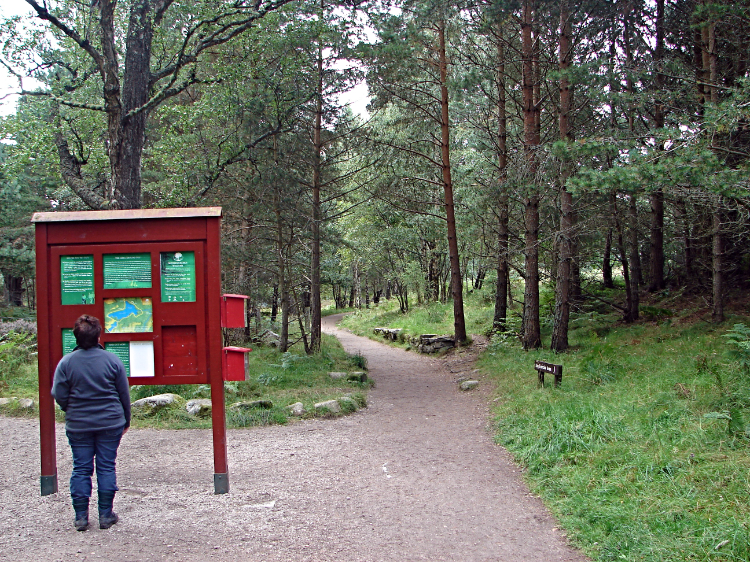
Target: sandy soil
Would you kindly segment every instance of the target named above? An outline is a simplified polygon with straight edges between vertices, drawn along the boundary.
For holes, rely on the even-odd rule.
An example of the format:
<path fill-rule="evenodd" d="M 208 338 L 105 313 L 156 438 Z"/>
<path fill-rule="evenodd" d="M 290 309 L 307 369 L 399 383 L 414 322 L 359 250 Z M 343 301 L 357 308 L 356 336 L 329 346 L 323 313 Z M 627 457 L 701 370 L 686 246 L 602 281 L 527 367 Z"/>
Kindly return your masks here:
<path fill-rule="evenodd" d="M 37 561 L 103 560 L 114 561 L 348 561 L 585 561 L 583 555 L 566 545 L 565 538 L 539 500 L 531 495 L 504 449 L 494 445 L 487 429 L 488 382 L 473 392 L 460 392 L 455 381 L 461 373 L 471 374 L 471 352 L 444 359 L 426 358 L 334 329 L 335 316 L 324 319 L 324 330 L 337 335 L 349 352 L 359 352 L 368 358 L 371 377 L 376 381 L 368 408 L 346 418 L 305 421 L 284 426 L 228 431 L 230 494 L 213 495 L 212 439 L 209 431 L 132 430 L 123 440 L 118 461 L 119 493 L 114 504 L 122 521 L 109 530 L 99 530 L 94 515 L 89 532 L 75 532 L 67 488 L 72 463 L 61 425 L 57 432 L 60 493 L 45 497 L 39 495 L 38 421 L 0 417 L 0 560 Z"/>

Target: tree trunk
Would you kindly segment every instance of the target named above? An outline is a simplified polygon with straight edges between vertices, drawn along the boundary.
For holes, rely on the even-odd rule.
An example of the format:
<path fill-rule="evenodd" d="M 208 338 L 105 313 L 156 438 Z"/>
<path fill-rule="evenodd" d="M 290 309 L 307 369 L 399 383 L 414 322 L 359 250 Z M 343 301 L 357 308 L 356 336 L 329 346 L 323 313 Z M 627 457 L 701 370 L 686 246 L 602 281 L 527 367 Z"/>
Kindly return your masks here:
<path fill-rule="evenodd" d="M 151 53 L 153 36 L 153 12 L 150 0 L 136 0 L 131 7 L 128 32 L 126 40 L 126 50 L 122 88 L 122 105 L 115 106 L 113 98 L 107 105 L 109 124 L 109 153 L 112 172 L 112 197 L 120 208 L 141 208 L 141 176 L 142 154 L 145 143 L 145 134 L 148 110 L 141 110 L 131 114 L 132 111 L 144 107 L 149 98 Z M 113 63 L 107 74 L 116 73 L 116 53 L 109 53 L 107 49 L 115 47 L 115 41 L 104 41 L 105 57 L 109 63 Z M 107 90 L 108 85 L 105 83 L 105 98 L 109 98 Z"/>
<path fill-rule="evenodd" d="M 639 317 L 639 294 L 641 274 L 641 264 L 639 248 L 638 231 L 637 200 L 635 195 L 631 195 L 630 198 L 628 218 L 630 223 L 629 230 L 629 247 L 630 253 L 629 260 L 631 267 L 630 281 L 631 287 L 631 297 L 629 303 L 629 308 L 627 317 L 627 321 L 632 322 L 636 321 Z"/>
<path fill-rule="evenodd" d="M 648 291 L 653 292 L 664 289 L 665 285 L 664 272 L 664 191 L 660 188 L 649 195 L 651 211 L 650 249 L 649 260 L 649 284 Z"/>
<path fill-rule="evenodd" d="M 453 301 L 454 317 L 454 339 L 458 346 L 467 340 L 463 303 L 463 295 L 456 227 L 450 157 L 449 120 L 449 101 L 447 85 L 448 74 L 445 35 L 445 21 L 439 21 L 437 27 L 439 42 L 439 53 L 441 104 L 441 157 L 447 228 L 449 254 L 451 275 L 451 293 Z"/>
<path fill-rule="evenodd" d="M 498 118 L 498 140 L 497 144 L 498 172 L 498 177 L 500 193 L 497 212 L 498 222 L 497 277 L 496 286 L 496 293 L 493 324 L 493 330 L 502 331 L 506 330 L 509 274 L 508 258 L 509 244 L 509 198 L 505 184 L 507 177 L 507 123 L 505 79 L 504 43 L 502 25 L 499 25 L 497 33 L 497 53 L 498 61 L 497 86 L 498 100 L 497 104 Z"/>
<path fill-rule="evenodd" d="M 723 295 L 724 291 L 723 259 L 724 253 L 724 243 L 722 233 L 722 220 L 720 206 L 720 202 L 717 197 L 713 214 L 712 221 L 712 292 L 713 296 L 712 311 L 712 323 L 719 323 L 724 321 Z"/>
<path fill-rule="evenodd" d="M 527 189 L 529 193 L 524 197 L 525 253 L 525 278 L 523 328 L 523 346 L 525 350 L 541 348 L 541 335 L 539 315 L 539 280 L 538 249 L 539 215 L 539 196 L 536 192 L 536 183 L 537 161 L 536 149 L 540 142 L 537 115 L 538 109 L 534 95 L 534 50 L 532 32 L 533 13 L 532 0 L 523 0 L 522 39 L 523 108 L 524 122 L 524 150 L 527 161 Z"/>
<path fill-rule="evenodd" d="M 664 274 L 664 192 L 660 186 L 650 194 L 651 216 L 650 248 L 649 263 L 649 292 L 660 291 L 665 287 Z M 657 129 L 662 129 L 665 125 L 665 114 L 664 105 L 660 99 L 663 94 L 664 80 L 662 69 L 664 54 L 664 0 L 656 0 L 657 7 L 656 24 L 656 37 L 655 54 L 656 74 L 655 78 L 656 100 L 654 111 L 654 124 Z"/>
<path fill-rule="evenodd" d="M 271 315 L 271 321 L 276 322 L 278 311 L 279 287 L 277 282 L 273 286 L 272 300 Z"/>
<path fill-rule="evenodd" d="M 724 291 L 724 243 L 722 229 L 721 196 L 716 195 L 715 199 L 712 220 L 712 293 L 713 297 L 712 310 L 712 322 L 719 323 L 725 319 L 723 303 Z M 707 49 L 710 101 L 714 104 L 718 104 L 717 72 L 716 29 L 715 22 L 711 21 L 707 26 Z"/>
<path fill-rule="evenodd" d="M 614 288 L 611 260 L 612 238 L 612 229 L 610 228 L 607 232 L 605 243 L 602 267 L 602 276 L 603 286 L 610 289 Z"/>
<path fill-rule="evenodd" d="M 427 254 L 428 266 L 427 277 L 426 300 L 435 302 L 439 302 L 440 298 L 440 277 L 438 263 L 438 257 L 436 249 L 436 242 L 424 240 L 425 248 Z"/>
<path fill-rule="evenodd" d="M 23 295 L 24 291 L 23 286 L 23 278 L 19 277 L 3 272 L 4 284 L 5 300 L 9 306 L 23 306 Z"/>
<path fill-rule="evenodd" d="M 285 274 L 286 266 L 284 254 L 283 225 L 280 211 L 277 206 L 276 210 L 277 228 L 277 250 L 278 254 L 277 258 L 278 268 L 278 283 L 280 295 L 281 313 L 280 340 L 280 351 L 285 352 L 287 351 L 289 335 L 289 294 L 288 281 Z"/>
<path fill-rule="evenodd" d="M 630 266 L 624 238 L 623 228 L 619 216 L 617 205 L 617 195 L 613 192 L 610 196 L 610 202 L 611 212 L 615 225 L 615 230 L 617 234 L 617 244 L 623 275 L 625 285 L 626 299 L 625 310 L 623 316 L 623 320 L 629 323 L 633 321 L 631 317 L 633 294 L 633 284 L 631 283 Z"/>
<path fill-rule="evenodd" d="M 321 250 L 320 241 L 321 207 L 320 191 L 321 187 L 321 165 L 323 146 L 321 133 L 322 129 L 323 99 L 323 48 L 319 45 L 317 65 L 318 74 L 316 108 L 315 112 L 312 197 L 311 240 L 311 314 L 310 347 L 311 353 L 319 353 L 321 348 L 321 315 L 320 254 Z M 321 18 L 323 9 L 323 0 L 321 0 Z"/>
<path fill-rule="evenodd" d="M 566 182 L 570 175 L 570 165 L 563 160 L 560 171 L 560 186 L 561 218 L 559 238 L 559 259 L 557 273 L 553 331 L 551 339 L 551 349 L 556 352 L 562 352 L 568 349 L 568 333 L 570 309 L 571 270 L 573 228 L 573 203 L 572 194 L 566 190 Z M 572 140 L 570 113 L 572 109 L 572 92 L 567 75 L 571 62 L 571 42 L 572 28 L 567 0 L 560 1 L 559 69 L 561 74 L 559 87 L 560 95 L 559 127 L 561 140 L 568 142 Z"/>

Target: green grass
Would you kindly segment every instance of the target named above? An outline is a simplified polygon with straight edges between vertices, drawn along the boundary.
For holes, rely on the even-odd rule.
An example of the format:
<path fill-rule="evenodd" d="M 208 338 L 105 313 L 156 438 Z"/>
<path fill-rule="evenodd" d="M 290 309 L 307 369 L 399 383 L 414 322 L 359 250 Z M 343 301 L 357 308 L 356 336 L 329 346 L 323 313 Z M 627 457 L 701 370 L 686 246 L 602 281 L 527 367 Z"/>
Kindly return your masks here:
<path fill-rule="evenodd" d="M 571 323 L 571 350 L 563 355 L 544 350 L 524 352 L 514 334 L 496 335 L 477 365 L 496 386 L 493 414 L 496 438 L 523 467 L 527 482 L 559 519 L 571 540 L 595 560 L 700 561 L 750 561 L 750 373 L 726 335 L 736 323 L 750 324 L 750 318 L 732 317 L 720 326 L 686 319 L 696 310 L 664 302 L 648 307 L 645 322 L 631 326 L 620 325 L 619 318 L 596 304 L 589 313 L 575 316 Z M 451 305 L 432 304 L 403 316 L 391 304 L 349 316 L 344 322 L 352 331 L 375 338 L 372 327 L 401 328 L 412 333 L 452 333 Z M 485 333 L 491 325 L 491 306 L 476 296 L 468 298 L 467 323 L 469 333 Z M 562 387 L 555 390 L 548 374 L 546 388 L 537 388 L 536 359 L 564 365 Z M 549 343 L 549 325 L 544 324 L 544 343 Z"/>
<path fill-rule="evenodd" d="M 246 381 L 225 383 L 225 396 L 227 407 L 227 427 L 242 427 L 286 423 L 291 419 L 287 407 L 296 402 L 302 402 L 307 412 L 306 417 L 316 416 L 313 404 L 350 395 L 352 402 L 343 401 L 341 414 L 346 414 L 366 405 L 366 395 L 373 382 L 359 383 L 333 379 L 327 374 L 331 371 L 363 371 L 362 357 L 348 355 L 334 337 L 323 335 L 322 354 L 307 357 L 299 344 L 284 354 L 272 348 L 252 346 L 253 350 L 248 357 L 248 376 Z M 190 415 L 181 407 L 173 407 L 152 414 L 134 413 L 132 427 L 183 428 L 210 428 L 210 417 L 205 419 Z M 0 389 L 0 397 L 38 398 L 38 380 L 36 364 L 24 363 L 3 380 L 4 384 Z M 173 385 L 165 386 L 140 385 L 131 387 L 131 400 L 168 392 L 177 394 L 188 400 L 195 398 L 210 398 L 210 385 Z M 271 409 L 256 408 L 237 411 L 230 408 L 233 403 L 268 399 L 273 405 Z M 2 413 L 9 415 L 31 415 L 28 411 L 11 406 L 2 409 Z M 58 411 L 58 421 L 64 421 L 63 414 Z"/>
<path fill-rule="evenodd" d="M 430 333 L 440 335 L 452 334 L 454 330 L 453 311 L 451 305 L 432 303 L 422 306 L 414 307 L 406 314 L 400 313 L 397 300 L 393 299 L 389 301 L 381 300 L 378 306 L 367 309 L 356 310 L 344 318 L 342 324 L 356 334 L 377 339 L 372 333 L 373 327 L 383 327 L 403 330 L 399 343 L 407 347 L 409 337 Z M 485 306 L 478 306 L 482 301 L 482 297 L 478 296 L 470 300 L 475 306 L 466 306 L 465 317 L 467 333 L 484 333 L 492 323 L 492 311 Z"/>
<path fill-rule="evenodd" d="M 492 344 L 481 360 L 480 367 L 497 382 L 498 404 L 494 410 L 497 438 L 527 469 L 526 476 L 533 490 L 541 496 L 561 520 L 572 540 L 597 560 L 750 560 L 750 462 L 747 426 L 731 428 L 726 413 L 732 411 L 735 420 L 750 419 L 750 387 L 747 377 L 729 357 L 726 343 L 720 338 L 727 328 L 702 323 L 681 325 L 672 323 L 612 327 L 599 320 L 579 319 L 571 335 L 574 351 L 557 356 L 547 351 L 525 353 L 509 342 Z M 563 387 L 538 389 L 532 365 L 534 358 L 564 364 Z"/>

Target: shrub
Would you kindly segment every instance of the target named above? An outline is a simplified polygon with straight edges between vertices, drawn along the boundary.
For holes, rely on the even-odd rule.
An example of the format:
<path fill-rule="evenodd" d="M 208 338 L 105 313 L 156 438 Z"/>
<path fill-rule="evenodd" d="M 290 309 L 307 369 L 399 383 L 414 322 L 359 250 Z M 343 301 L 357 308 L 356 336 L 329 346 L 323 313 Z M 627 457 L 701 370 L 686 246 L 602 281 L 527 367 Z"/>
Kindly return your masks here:
<path fill-rule="evenodd" d="M 31 362 L 33 353 L 36 349 L 35 335 L 13 331 L 11 331 L 0 337 L 0 389 L 6 387 L 8 379 L 15 374 L 25 365 Z"/>

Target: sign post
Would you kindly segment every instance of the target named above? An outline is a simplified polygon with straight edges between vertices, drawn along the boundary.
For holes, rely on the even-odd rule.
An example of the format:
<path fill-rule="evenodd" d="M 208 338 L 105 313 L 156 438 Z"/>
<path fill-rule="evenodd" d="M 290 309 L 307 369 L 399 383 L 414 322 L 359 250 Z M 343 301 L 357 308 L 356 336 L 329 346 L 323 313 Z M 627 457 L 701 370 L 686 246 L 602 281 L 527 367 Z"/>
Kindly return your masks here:
<path fill-rule="evenodd" d="M 544 379 L 545 373 L 553 374 L 555 378 L 554 385 L 555 387 L 559 387 L 562 381 L 563 365 L 559 365 L 536 360 L 535 363 L 535 368 L 538 372 L 538 387 L 544 387 Z"/>
<path fill-rule="evenodd" d="M 220 229 L 221 207 L 210 208 L 37 213 L 32 218 L 36 231 L 36 261 L 38 285 L 38 347 L 41 460 L 41 495 L 53 494 L 58 490 L 55 439 L 55 413 L 51 390 L 54 370 L 59 360 L 76 345 L 71 329 L 80 314 L 91 314 L 101 319 L 104 327 L 101 340 L 106 349 L 118 355 L 125 365 L 131 385 L 211 384 L 214 455 L 214 489 L 217 494 L 229 492 L 222 359 L 220 272 Z"/>

